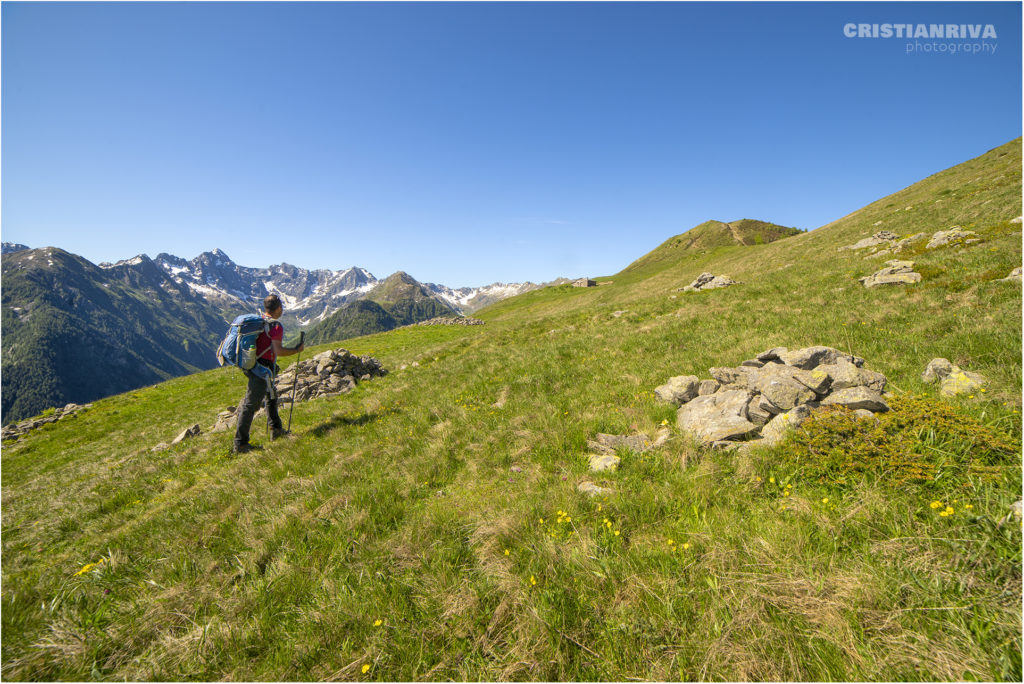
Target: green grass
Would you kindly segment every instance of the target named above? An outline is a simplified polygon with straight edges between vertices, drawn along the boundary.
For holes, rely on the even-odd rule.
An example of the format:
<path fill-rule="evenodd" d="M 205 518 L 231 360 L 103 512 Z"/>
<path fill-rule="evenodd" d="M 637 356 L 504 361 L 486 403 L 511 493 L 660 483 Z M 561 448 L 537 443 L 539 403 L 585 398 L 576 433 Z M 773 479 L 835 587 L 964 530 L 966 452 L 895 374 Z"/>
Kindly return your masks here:
<path fill-rule="evenodd" d="M 1021 526 L 998 523 L 1020 495 L 1021 288 L 993 280 L 1021 263 L 1020 206 L 1020 145 L 1019 140 L 813 232 L 764 245 L 722 248 L 672 265 L 613 275 L 597 288 L 550 287 L 504 301 L 476 314 L 486 326 L 417 326 L 343 342 L 351 352 L 374 355 L 392 372 L 345 395 L 295 406 L 292 439 L 268 442 L 260 425 L 252 433 L 265 449 L 233 458 L 230 432 L 203 436 L 154 455 L 149 449 L 197 421 L 205 428 L 245 391 L 242 376 L 229 368 L 193 375 L 100 401 L 76 417 L 40 429 L 3 448 L 2 672 L 4 679 L 489 680 L 1021 680 Z M 882 468 L 808 470 L 795 442 L 742 455 L 701 451 L 683 434 L 645 455 L 626 452 L 616 473 L 588 472 L 586 441 L 596 433 L 653 432 L 675 412 L 652 395 L 667 378 L 735 364 L 771 347 L 826 344 L 861 355 L 902 396 L 922 397 L 925 408 L 886 418 L 894 445 L 948 476 L 899 481 Z M 868 291 L 857 282 L 880 262 L 837 249 L 885 227 L 902 235 L 972 223 L 986 242 L 914 254 L 926 277 L 918 286 Z M 985 395 L 942 402 L 919 375 L 936 355 L 989 377 Z M 706 269 L 745 282 L 724 290 L 690 294 L 676 291 Z M 591 499 L 575 489 L 587 479 L 615 493 Z M 850 432 L 868 464 L 870 434 Z M 931 209 L 896 213 L 889 226 L 872 224 L 911 204 Z"/>

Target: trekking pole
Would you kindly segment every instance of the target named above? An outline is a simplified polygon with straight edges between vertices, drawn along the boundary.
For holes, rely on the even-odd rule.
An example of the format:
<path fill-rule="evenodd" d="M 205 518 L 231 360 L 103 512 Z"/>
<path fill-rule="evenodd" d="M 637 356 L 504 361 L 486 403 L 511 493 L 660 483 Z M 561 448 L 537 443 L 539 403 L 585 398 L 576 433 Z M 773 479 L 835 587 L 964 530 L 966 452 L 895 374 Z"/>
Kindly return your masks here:
<path fill-rule="evenodd" d="M 296 362 L 295 363 L 291 407 L 290 405 L 288 426 L 286 432 L 290 432 L 290 428 L 296 395 L 296 388 L 299 369 L 299 363 L 301 359 L 301 351 L 299 351 Z M 304 331 L 300 331 L 300 339 L 297 346 L 299 347 L 303 346 L 304 336 Z"/>

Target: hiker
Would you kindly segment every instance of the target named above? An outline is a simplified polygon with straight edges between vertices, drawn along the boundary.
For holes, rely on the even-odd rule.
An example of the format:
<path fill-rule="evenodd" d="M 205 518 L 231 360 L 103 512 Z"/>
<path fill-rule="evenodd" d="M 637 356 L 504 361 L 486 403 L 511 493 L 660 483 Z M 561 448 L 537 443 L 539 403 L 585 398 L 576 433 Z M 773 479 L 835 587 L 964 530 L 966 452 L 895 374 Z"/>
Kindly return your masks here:
<path fill-rule="evenodd" d="M 277 370 L 276 357 L 293 355 L 305 349 L 302 343 L 293 348 L 285 348 L 282 343 L 284 330 L 282 325 L 276 320 L 283 314 L 283 308 L 278 295 L 269 295 L 264 301 L 263 319 L 270 324 L 267 331 L 259 335 L 256 344 L 257 362 L 253 369 L 244 371 L 248 379 L 248 385 L 240 406 L 232 452 L 237 453 L 244 453 L 253 449 L 248 440 L 252 420 L 262 401 L 266 400 L 268 426 L 271 431 L 271 439 L 276 439 L 286 434 L 278 413 L 276 393 L 273 380 Z"/>

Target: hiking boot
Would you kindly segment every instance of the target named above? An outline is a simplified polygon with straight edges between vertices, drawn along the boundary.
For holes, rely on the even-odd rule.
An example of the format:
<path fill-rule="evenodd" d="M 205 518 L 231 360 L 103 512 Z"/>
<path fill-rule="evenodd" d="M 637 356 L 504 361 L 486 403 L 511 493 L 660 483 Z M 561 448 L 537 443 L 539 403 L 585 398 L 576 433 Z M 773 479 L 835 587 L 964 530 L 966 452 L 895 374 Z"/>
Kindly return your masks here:
<path fill-rule="evenodd" d="M 243 444 L 234 444 L 231 451 L 235 454 L 242 454 L 247 453 L 251 451 L 260 449 L 261 447 L 254 445 L 250 443 L 245 443 Z"/>
<path fill-rule="evenodd" d="M 290 434 L 289 431 L 279 427 L 280 428 L 273 428 L 271 432 L 271 440 L 275 440 L 279 438 L 284 437 Z"/>

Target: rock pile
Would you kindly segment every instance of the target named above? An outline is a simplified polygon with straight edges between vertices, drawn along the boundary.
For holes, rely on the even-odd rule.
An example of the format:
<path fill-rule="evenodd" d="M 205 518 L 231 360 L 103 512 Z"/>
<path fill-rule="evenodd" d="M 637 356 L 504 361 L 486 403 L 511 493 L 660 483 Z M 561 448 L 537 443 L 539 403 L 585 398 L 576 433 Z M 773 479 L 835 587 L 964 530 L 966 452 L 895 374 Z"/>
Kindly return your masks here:
<path fill-rule="evenodd" d="M 279 399 L 279 406 L 284 406 L 292 402 L 292 388 L 295 384 L 295 402 L 348 393 L 360 382 L 374 377 L 387 375 L 388 371 L 382 367 L 379 361 L 369 356 L 356 356 L 342 348 L 323 352 L 310 359 L 294 364 L 277 377 L 275 385 Z M 234 428 L 236 419 L 236 407 L 232 406 L 220 412 L 211 432 L 218 432 Z M 257 412 L 257 418 L 263 414 L 263 408 Z M 298 380 L 294 379 L 297 367 Z"/>
<path fill-rule="evenodd" d="M 12 425 L 5 426 L 0 433 L 0 440 L 15 440 L 29 432 L 46 424 L 53 423 L 65 418 L 72 417 L 82 410 L 91 408 L 94 404 L 79 405 L 70 403 L 61 408 L 56 408 L 52 414 L 37 418 L 31 419 Z"/>
<path fill-rule="evenodd" d="M 356 356 L 344 349 L 340 348 L 323 352 L 310 359 L 291 366 L 277 377 L 276 382 L 277 391 L 281 401 L 291 401 L 292 388 L 295 383 L 295 402 L 346 393 L 354 389 L 359 381 L 368 380 L 376 376 L 385 376 L 388 371 L 382 367 L 379 361 L 369 356 Z M 297 370 L 299 380 L 294 379 Z"/>
<path fill-rule="evenodd" d="M 689 292 L 721 288 L 743 283 L 731 279 L 730 277 L 723 275 L 716 276 L 711 273 L 705 272 L 700 275 L 689 285 L 678 289 L 678 291 Z"/>
<path fill-rule="evenodd" d="M 883 396 L 887 380 L 884 375 L 863 368 L 865 360 L 823 345 L 790 351 L 783 347 L 768 350 L 734 368 L 710 368 L 711 380 L 701 380 L 695 376 L 676 376 L 655 390 L 657 396 L 680 407 L 677 413 L 678 427 L 696 437 L 705 445 L 716 447 L 732 446 L 733 441 L 760 439 L 766 444 L 777 443 L 790 428 L 798 426 L 810 416 L 812 410 L 821 406 L 842 406 L 855 410 L 863 417 L 890 410 Z"/>
<path fill-rule="evenodd" d="M 943 358 L 936 358 L 930 361 L 921 377 L 922 381 L 927 383 L 940 382 L 940 395 L 949 397 L 981 390 L 987 380 L 980 374 L 963 370 L 958 366 Z"/>
<path fill-rule="evenodd" d="M 484 325 L 484 321 L 478 319 L 465 317 L 436 317 L 431 319 L 412 324 L 417 326 L 438 325 L 460 325 L 465 326 Z"/>
<path fill-rule="evenodd" d="M 862 277 L 858 280 L 868 289 L 883 285 L 910 284 L 921 282 L 922 275 L 913 270 L 914 262 L 910 261 L 891 260 L 886 263 L 886 267 L 869 276 Z"/>

